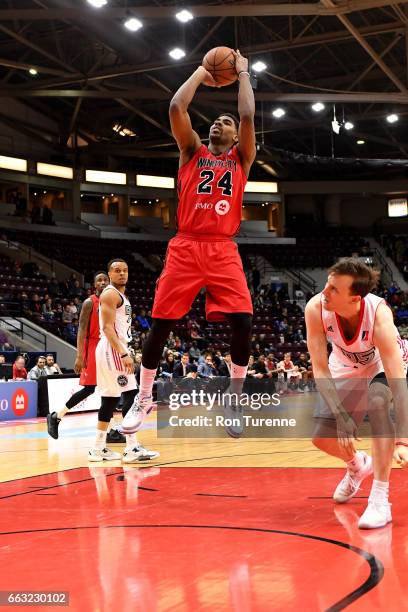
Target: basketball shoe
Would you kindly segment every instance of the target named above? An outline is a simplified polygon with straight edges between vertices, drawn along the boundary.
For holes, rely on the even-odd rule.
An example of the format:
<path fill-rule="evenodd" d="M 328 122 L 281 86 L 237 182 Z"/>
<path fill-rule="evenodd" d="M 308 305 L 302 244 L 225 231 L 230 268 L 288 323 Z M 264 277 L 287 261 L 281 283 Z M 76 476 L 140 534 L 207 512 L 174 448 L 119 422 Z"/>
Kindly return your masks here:
<path fill-rule="evenodd" d="M 242 435 L 244 430 L 243 407 L 239 403 L 231 397 L 227 398 L 224 398 L 224 419 L 228 420 L 228 424 L 225 425 L 226 432 L 229 436 L 234 438 L 238 438 Z"/>
<path fill-rule="evenodd" d="M 135 433 L 139 430 L 146 416 L 154 409 L 155 405 L 153 402 L 152 397 L 141 398 L 137 395 L 132 406 L 123 419 L 122 424 L 122 429 L 125 434 Z"/>
<path fill-rule="evenodd" d="M 119 460 L 122 458 L 121 454 L 113 451 L 105 447 L 105 448 L 101 450 L 97 449 L 91 449 L 88 454 L 88 461 L 94 461 L 92 462 L 103 461 L 108 461 Z"/>
<path fill-rule="evenodd" d="M 345 475 L 337 487 L 333 495 L 333 499 L 338 503 L 345 503 L 355 496 L 358 491 L 363 480 L 373 472 L 372 463 L 372 457 L 361 451 L 363 462 L 362 466 L 356 471 L 354 471 L 348 468 Z"/>
<path fill-rule="evenodd" d="M 139 444 L 130 450 L 125 450 L 122 457 L 122 463 L 135 463 L 140 462 L 147 461 L 158 458 L 161 454 L 159 452 L 146 449 L 141 445 Z"/>
<path fill-rule="evenodd" d="M 53 412 L 47 415 L 47 426 L 48 434 L 54 439 L 58 439 L 59 435 L 58 430 L 59 425 L 61 421 L 62 420 L 57 417 L 57 412 Z"/>
<path fill-rule="evenodd" d="M 392 521 L 391 504 L 385 500 L 376 500 L 369 498 L 367 507 L 363 514 L 358 521 L 358 527 L 361 529 L 373 529 L 383 527 Z"/>

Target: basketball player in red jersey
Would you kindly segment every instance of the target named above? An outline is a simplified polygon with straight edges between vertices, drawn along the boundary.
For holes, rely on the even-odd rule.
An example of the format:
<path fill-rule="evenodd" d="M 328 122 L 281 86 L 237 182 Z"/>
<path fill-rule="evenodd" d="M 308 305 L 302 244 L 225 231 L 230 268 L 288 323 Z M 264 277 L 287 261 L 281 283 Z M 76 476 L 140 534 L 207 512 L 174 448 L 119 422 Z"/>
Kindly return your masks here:
<path fill-rule="evenodd" d="M 80 374 L 79 384 L 84 387 L 70 397 L 65 406 L 58 412 L 53 412 L 47 416 L 47 426 L 49 435 L 54 439 L 58 439 L 58 427 L 61 420 L 69 410 L 94 393 L 96 386 L 96 373 L 95 350 L 100 338 L 99 321 L 99 297 L 103 290 L 109 283 L 109 278 L 106 272 L 100 271 L 95 273 L 94 278 L 94 283 L 95 293 L 83 302 L 79 322 L 77 338 L 77 355 L 74 366 L 75 373 Z"/>
<path fill-rule="evenodd" d="M 239 84 L 238 99 L 239 124 L 232 114 L 224 113 L 217 117 L 210 128 L 208 146 L 203 144 L 191 124 L 188 108 L 200 84 L 216 86 L 212 76 L 200 65 L 171 99 L 169 112 L 172 131 L 180 151 L 178 190 L 177 235 L 169 242 L 164 270 L 158 280 L 152 314 L 153 324 L 143 348 L 139 397 L 122 422 L 124 432 L 138 431 L 144 417 L 152 408 L 152 388 L 157 366 L 166 340 L 175 322 L 187 313 L 200 289 L 206 287 L 206 316 L 209 321 L 228 320 L 231 328 L 231 392 L 240 395 L 246 374 L 249 358 L 253 308 L 237 246 L 233 239 L 240 226 L 243 194 L 249 172 L 256 155 L 254 123 L 255 104 L 248 68 L 248 60 L 234 51 Z"/>

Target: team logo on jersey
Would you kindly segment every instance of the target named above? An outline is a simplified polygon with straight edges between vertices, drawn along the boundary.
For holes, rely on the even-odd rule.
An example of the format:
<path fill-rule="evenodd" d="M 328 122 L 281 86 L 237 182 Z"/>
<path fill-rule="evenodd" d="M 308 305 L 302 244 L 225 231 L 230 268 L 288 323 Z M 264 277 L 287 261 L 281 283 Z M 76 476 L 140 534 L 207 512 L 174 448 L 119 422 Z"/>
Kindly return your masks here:
<path fill-rule="evenodd" d="M 369 335 L 369 331 L 365 330 L 363 332 L 362 330 L 361 340 L 364 341 L 368 341 Z"/>
<path fill-rule="evenodd" d="M 130 315 L 132 314 L 132 310 L 131 305 L 125 305 L 125 313 L 126 315 Z"/>
<path fill-rule="evenodd" d="M 123 375 L 119 375 L 117 379 L 117 382 L 119 386 L 124 387 L 128 384 L 128 379 L 125 375 L 121 374 Z"/>
<path fill-rule="evenodd" d="M 228 213 L 230 208 L 230 203 L 226 200 L 221 200 L 216 203 L 215 208 L 215 212 L 219 215 L 224 215 Z"/>
<path fill-rule="evenodd" d="M 359 352 L 350 352 L 341 347 L 338 347 L 342 352 L 344 356 L 345 356 L 353 363 L 364 365 L 368 364 L 374 360 L 376 349 L 373 347 L 367 351 Z"/>
<path fill-rule="evenodd" d="M 334 330 L 332 326 L 330 326 L 332 325 L 328 326 L 327 331 L 328 332 L 334 333 Z"/>

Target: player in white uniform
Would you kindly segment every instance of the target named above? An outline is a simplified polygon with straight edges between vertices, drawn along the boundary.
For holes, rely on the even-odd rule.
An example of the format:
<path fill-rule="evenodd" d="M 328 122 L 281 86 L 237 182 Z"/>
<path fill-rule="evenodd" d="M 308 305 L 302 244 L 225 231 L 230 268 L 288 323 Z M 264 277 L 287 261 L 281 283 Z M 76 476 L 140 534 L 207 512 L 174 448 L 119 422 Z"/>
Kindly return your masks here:
<path fill-rule="evenodd" d="M 388 502 L 389 480 L 393 456 L 402 467 L 408 464 L 408 395 L 404 363 L 408 358 L 408 352 L 395 327 L 391 310 L 382 299 L 369 292 L 376 286 L 378 274 L 356 258 L 348 258 L 338 262 L 330 269 L 325 289 L 308 302 L 305 312 L 308 346 L 318 389 L 326 404 L 317 410 L 318 423 L 313 442 L 318 448 L 345 461 L 347 465 L 346 475 L 338 485 L 333 496 L 338 503 L 345 503 L 356 494 L 363 479 L 374 472 L 374 478 L 367 507 L 358 524 L 360 528 L 374 528 L 383 526 L 392 520 L 390 506 Z M 372 459 L 366 453 L 355 450 L 356 429 L 368 411 L 373 434 Z M 397 439 L 389 414 L 390 402 L 393 401 L 396 417 Z M 327 360 L 327 344 L 328 340 L 334 349 Z"/>
<path fill-rule="evenodd" d="M 108 426 L 121 395 L 123 395 L 123 403 L 122 412 L 124 416 L 131 407 L 136 394 L 137 387 L 134 372 L 134 362 L 129 353 L 128 344 L 131 339 L 131 330 L 132 312 L 130 303 L 124 294 L 128 276 L 128 267 L 125 261 L 121 259 L 114 259 L 108 263 L 108 272 L 110 283 L 101 293 L 99 310 L 100 332 L 101 336 L 95 352 L 97 379 L 97 384 L 101 397 L 101 406 L 98 416 L 97 434 L 94 448 L 89 451 L 88 461 L 121 460 L 126 463 L 130 463 L 152 459 L 158 457 L 160 453 L 146 450 L 138 442 L 135 434 L 126 434 L 126 446 L 123 456 L 106 448 L 106 439 Z"/>

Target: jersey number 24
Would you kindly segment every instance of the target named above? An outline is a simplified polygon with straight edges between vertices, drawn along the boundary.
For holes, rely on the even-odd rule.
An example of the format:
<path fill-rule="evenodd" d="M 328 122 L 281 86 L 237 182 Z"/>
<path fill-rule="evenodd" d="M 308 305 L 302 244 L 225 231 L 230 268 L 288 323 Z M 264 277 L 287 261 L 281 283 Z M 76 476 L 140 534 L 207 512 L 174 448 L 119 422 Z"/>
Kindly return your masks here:
<path fill-rule="evenodd" d="M 212 184 L 214 180 L 214 171 L 210 170 L 203 170 L 200 174 L 200 178 L 205 179 L 199 183 L 197 190 L 197 194 L 212 194 L 213 185 Z M 227 170 L 218 181 L 217 185 L 222 191 L 222 195 L 231 196 L 233 187 L 232 180 L 232 175 L 231 171 Z"/>

